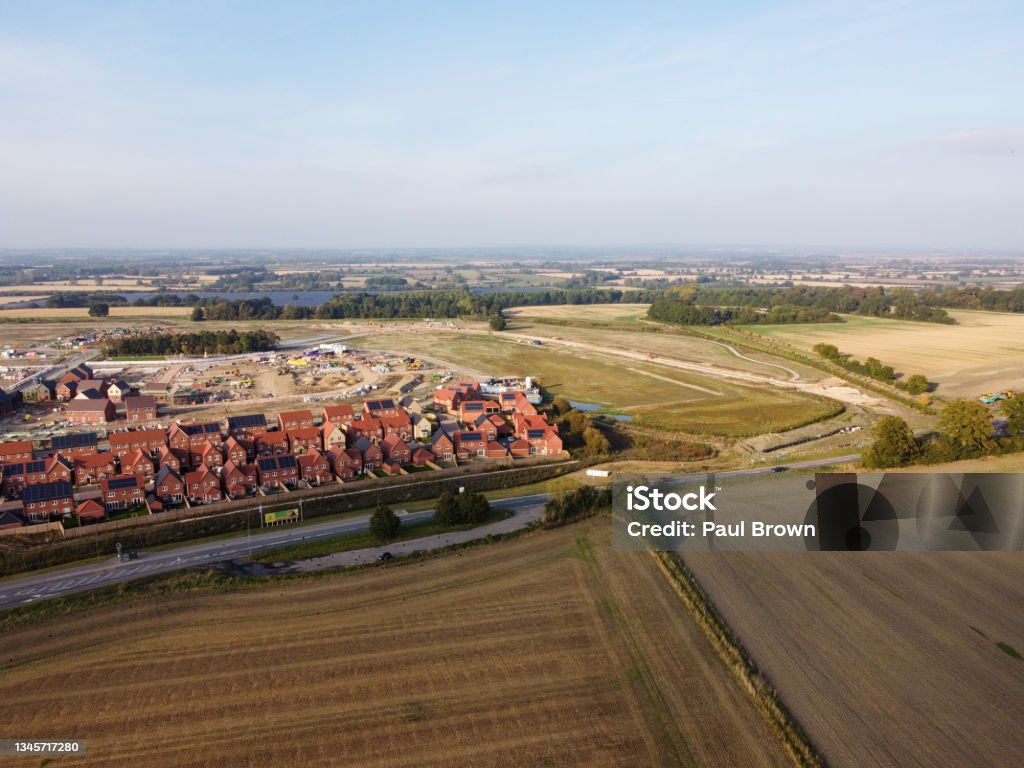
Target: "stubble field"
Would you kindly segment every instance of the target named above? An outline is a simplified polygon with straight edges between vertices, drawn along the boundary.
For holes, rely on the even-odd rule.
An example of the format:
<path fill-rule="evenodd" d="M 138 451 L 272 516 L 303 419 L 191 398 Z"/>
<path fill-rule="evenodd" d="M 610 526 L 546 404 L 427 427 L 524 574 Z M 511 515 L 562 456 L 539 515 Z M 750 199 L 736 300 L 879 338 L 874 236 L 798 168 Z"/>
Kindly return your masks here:
<path fill-rule="evenodd" d="M 940 384 L 940 394 L 974 396 L 991 390 L 1024 389 L 1024 315 L 952 310 L 949 314 L 958 321 L 957 326 L 853 316 L 845 316 L 845 323 L 762 326 L 745 326 L 747 330 L 777 338 L 806 349 L 818 343 L 830 343 L 862 360 L 871 355 L 907 374 L 921 373 Z"/>
<path fill-rule="evenodd" d="M 6 632 L 0 684 L 10 734 L 87 738 L 88 755 L 60 765 L 233 766 L 624 766 L 628 765 L 783 766 L 788 761 L 766 724 L 717 657 L 649 556 L 610 552 L 606 518 L 413 565 L 252 589 L 142 599 Z"/>
<path fill-rule="evenodd" d="M 684 558 L 722 615 L 832 767 L 899 766 L 906 768 L 1020 765 L 1024 742 L 1018 719 L 1024 710 L 1024 661 L 1012 654 L 1024 652 L 1024 562 L 1018 553 L 740 553 L 690 554 Z"/>

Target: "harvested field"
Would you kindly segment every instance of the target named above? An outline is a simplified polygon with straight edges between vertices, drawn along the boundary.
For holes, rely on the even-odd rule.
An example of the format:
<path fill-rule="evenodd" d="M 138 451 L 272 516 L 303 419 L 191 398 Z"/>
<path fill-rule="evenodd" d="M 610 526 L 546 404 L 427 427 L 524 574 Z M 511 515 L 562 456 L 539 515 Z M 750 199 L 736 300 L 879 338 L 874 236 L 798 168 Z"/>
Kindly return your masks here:
<path fill-rule="evenodd" d="M 1024 737 L 1018 725 L 1024 708 L 1024 663 L 998 644 L 1024 653 L 1024 562 L 1018 553 L 918 553 L 690 554 L 684 560 L 830 766 L 929 766 L 1018 766 L 1024 750 Z"/>
<path fill-rule="evenodd" d="M 88 738 L 88 755 L 61 765 L 232 766 L 465 766 L 632 766 L 636 765 L 783 766 L 789 762 L 764 721 L 724 667 L 649 555 L 610 552 L 605 518 L 413 565 L 229 592 L 205 592 L 145 598 L 6 632 L 0 687 L 10 733 Z"/>
<path fill-rule="evenodd" d="M 53 319 L 80 318 L 84 320 L 89 319 L 88 308 L 29 308 L 0 310 L 0 319 L 36 319 L 42 322 Z M 192 311 L 191 307 L 177 307 L 165 306 L 143 307 L 126 306 L 124 307 L 110 307 L 110 318 L 129 317 L 188 317 Z"/>
<path fill-rule="evenodd" d="M 846 323 L 766 326 L 745 326 L 746 330 L 770 336 L 807 349 L 818 343 L 830 343 L 862 360 L 871 355 L 907 374 L 921 373 L 940 384 L 939 393 L 951 396 L 972 396 L 992 390 L 1024 389 L 1024 314 L 995 313 L 951 310 L 949 314 L 959 322 L 956 326 L 845 315 Z"/>

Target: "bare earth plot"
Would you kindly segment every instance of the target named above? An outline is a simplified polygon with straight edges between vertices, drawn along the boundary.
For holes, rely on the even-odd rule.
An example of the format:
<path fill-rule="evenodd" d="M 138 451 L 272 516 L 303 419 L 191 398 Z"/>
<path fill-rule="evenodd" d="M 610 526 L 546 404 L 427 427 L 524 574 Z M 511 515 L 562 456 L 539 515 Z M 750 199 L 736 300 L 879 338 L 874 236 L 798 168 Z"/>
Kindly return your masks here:
<path fill-rule="evenodd" d="M 1024 389 L 1024 315 L 951 310 L 949 314 L 959 322 L 957 326 L 852 316 L 845 316 L 846 323 L 766 326 L 744 326 L 748 330 L 777 338 L 807 349 L 818 343 L 830 343 L 862 360 L 868 356 L 874 356 L 905 374 L 922 373 L 940 384 L 940 394 L 973 396 L 991 390 Z"/>
<path fill-rule="evenodd" d="M 721 553 L 686 555 L 685 559 L 717 607 L 831 767 L 897 766 L 907 767 L 1018 766 L 1024 753 L 1024 734 L 1019 725 L 1024 707 L 1024 662 L 1009 652 L 1024 652 L 1024 562 L 1019 553 Z"/>
<path fill-rule="evenodd" d="M 670 766 L 784 766 L 788 758 L 647 555 L 611 553 L 604 519 L 413 565 L 245 590 L 146 598 L 7 632 L 0 686 L 10 733 L 87 737 L 88 755 L 63 765 L 230 766 Z"/>

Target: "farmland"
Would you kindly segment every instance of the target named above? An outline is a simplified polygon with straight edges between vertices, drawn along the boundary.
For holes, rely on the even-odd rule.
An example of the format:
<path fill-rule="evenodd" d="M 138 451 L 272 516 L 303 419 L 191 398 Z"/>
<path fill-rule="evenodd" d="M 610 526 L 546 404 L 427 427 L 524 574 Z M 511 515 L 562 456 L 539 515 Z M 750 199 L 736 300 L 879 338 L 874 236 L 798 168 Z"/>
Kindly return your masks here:
<path fill-rule="evenodd" d="M 87 307 L 75 308 L 66 307 L 62 308 L 45 307 L 40 308 L 0 309 L 0 323 L 4 320 L 37 320 L 41 322 L 52 320 L 79 319 L 84 320 L 89 318 Z M 165 317 L 176 317 L 181 318 L 188 317 L 193 309 L 189 307 L 157 306 L 130 306 L 120 307 L 116 306 L 109 309 L 109 318 Z"/>
<path fill-rule="evenodd" d="M 959 324 L 953 326 L 876 318 L 845 316 L 846 323 L 767 326 L 748 326 L 748 330 L 773 337 L 807 349 L 818 343 L 829 343 L 860 359 L 874 356 L 906 373 L 922 373 L 940 385 L 939 393 L 952 396 L 973 396 L 985 391 L 1007 389 L 1024 389 L 1024 315 L 954 310 L 949 311 Z"/>
<path fill-rule="evenodd" d="M 729 380 L 632 360 L 623 362 L 611 355 L 585 350 L 538 346 L 494 336 L 433 331 L 427 342 L 422 335 L 399 332 L 377 333 L 354 342 L 372 348 L 414 353 L 461 365 L 467 373 L 480 372 L 536 376 L 553 396 L 563 395 L 574 400 L 600 404 L 608 409 L 648 419 L 650 426 L 693 432 L 735 436 L 782 429 L 829 412 L 831 406 L 824 400 L 763 385 L 742 385 Z M 726 349 L 707 344 L 724 358 L 730 355 Z M 635 350 L 646 338 L 646 334 L 632 346 Z M 665 410 L 665 417 L 659 422 L 656 413 Z"/>
<path fill-rule="evenodd" d="M 1018 765 L 1024 742 L 1017 719 L 1024 708 L 1024 663 L 1010 653 L 1024 651 L 1024 616 L 1009 607 L 1024 604 L 1024 563 L 1018 553 L 887 553 L 796 555 L 781 553 L 690 554 L 684 558 L 723 616 L 831 766 L 897 765 L 904 766 Z"/>
<path fill-rule="evenodd" d="M 0 687 L 11 732 L 41 734 L 87 735 L 89 752 L 76 766 L 141 763 L 148 766 L 425 765 L 642 765 L 781 766 L 789 763 L 765 723 L 725 668 L 652 561 L 646 555 L 610 553 L 603 522 L 599 520 L 407 566 L 245 589 L 142 598 L 7 631 Z"/>

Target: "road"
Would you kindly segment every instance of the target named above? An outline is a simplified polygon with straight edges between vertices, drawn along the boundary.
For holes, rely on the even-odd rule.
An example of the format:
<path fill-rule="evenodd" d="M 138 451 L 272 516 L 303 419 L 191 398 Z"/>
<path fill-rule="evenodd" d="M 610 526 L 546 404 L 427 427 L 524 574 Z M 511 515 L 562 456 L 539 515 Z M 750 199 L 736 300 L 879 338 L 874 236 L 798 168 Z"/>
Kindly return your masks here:
<path fill-rule="evenodd" d="M 0 582 L 0 610 L 49 598 L 73 594 L 91 589 L 191 567 L 207 566 L 282 546 L 366 531 L 369 526 L 369 516 L 361 516 L 297 527 L 286 527 L 207 542 L 196 543 L 159 551 L 142 551 L 138 559 L 120 562 L 114 557 L 104 561 L 59 569 L 50 572 L 13 577 Z M 294 571 L 311 570 L 372 562 L 384 548 L 396 555 L 406 554 L 415 550 L 430 550 L 525 527 L 538 519 L 549 494 L 534 494 L 494 501 L 492 507 L 509 511 L 513 514 L 508 518 L 470 530 L 415 539 L 380 547 L 366 548 L 312 559 L 294 567 Z M 859 454 L 788 464 L 789 469 L 811 469 L 856 461 Z M 717 478 L 754 476 L 773 472 L 771 465 L 748 469 L 732 470 L 716 473 Z M 433 509 L 401 515 L 403 522 L 411 523 L 430 519 Z M 699 480 L 705 473 L 680 476 L 688 480 Z"/>

